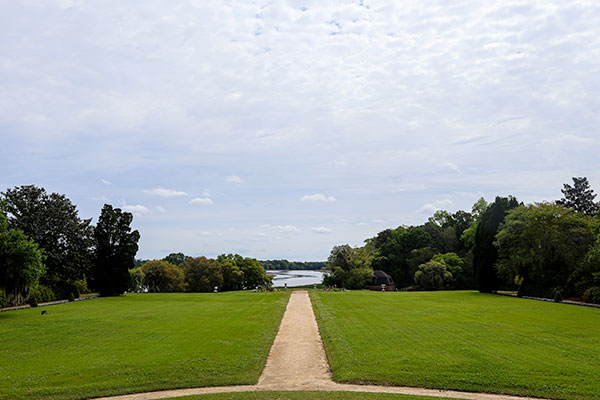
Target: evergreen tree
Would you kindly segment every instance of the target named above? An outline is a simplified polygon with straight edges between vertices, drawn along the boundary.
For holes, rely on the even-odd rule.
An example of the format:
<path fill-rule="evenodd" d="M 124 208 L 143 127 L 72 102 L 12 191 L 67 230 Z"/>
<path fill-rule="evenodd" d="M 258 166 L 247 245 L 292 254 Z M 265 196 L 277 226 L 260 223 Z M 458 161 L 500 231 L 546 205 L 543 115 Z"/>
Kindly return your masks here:
<path fill-rule="evenodd" d="M 513 209 L 519 205 L 518 201 L 514 197 L 510 196 L 508 197 L 496 197 L 495 202 L 489 205 L 489 206 L 482 215 L 475 234 L 474 261 L 474 265 L 479 291 L 483 293 L 489 293 L 497 290 L 498 280 L 495 265 L 498 259 L 498 251 L 494 244 L 495 238 L 499 228 L 509 210 Z"/>
<path fill-rule="evenodd" d="M 93 284 L 102 296 L 121 295 L 126 291 L 130 283 L 129 269 L 134 268 L 134 257 L 138 250 L 139 232 L 136 230 L 132 232 L 130 227 L 133 217 L 131 213 L 123 212 L 118 208 L 113 209 L 111 205 L 105 204 L 94 231 L 94 237 L 96 241 L 96 254 Z"/>
<path fill-rule="evenodd" d="M 599 206 L 594 200 L 596 196 L 593 192 L 586 177 L 572 177 L 574 183 L 573 187 L 564 183 L 562 191 L 564 197 L 556 202 L 566 207 L 585 214 L 593 216 L 598 212 Z"/>

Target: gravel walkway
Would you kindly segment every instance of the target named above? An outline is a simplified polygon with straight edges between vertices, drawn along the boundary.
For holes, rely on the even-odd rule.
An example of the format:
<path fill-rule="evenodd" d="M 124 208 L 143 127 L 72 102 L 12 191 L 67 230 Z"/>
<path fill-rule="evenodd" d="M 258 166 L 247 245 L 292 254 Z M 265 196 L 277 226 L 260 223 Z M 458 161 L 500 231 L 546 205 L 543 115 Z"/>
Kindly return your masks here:
<path fill-rule="evenodd" d="M 316 320 L 307 291 L 294 291 L 291 295 L 277 335 L 271 348 L 266 365 L 257 385 L 211 387 L 171 390 L 101 398 L 95 400 L 147 400 L 171 398 L 201 394 L 264 391 L 304 391 L 309 390 L 384 393 L 401 394 L 472 400 L 533 400 L 532 398 L 503 395 L 405 387 L 341 384 L 332 381 L 331 374 Z"/>

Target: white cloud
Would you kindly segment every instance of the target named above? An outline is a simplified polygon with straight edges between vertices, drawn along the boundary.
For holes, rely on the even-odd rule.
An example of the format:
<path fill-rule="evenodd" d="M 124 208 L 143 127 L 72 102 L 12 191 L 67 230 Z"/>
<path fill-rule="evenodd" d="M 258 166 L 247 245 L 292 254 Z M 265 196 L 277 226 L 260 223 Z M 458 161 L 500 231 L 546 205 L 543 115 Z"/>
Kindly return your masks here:
<path fill-rule="evenodd" d="M 164 207 L 160 206 L 156 206 L 155 208 L 158 212 L 163 214 L 166 213 L 166 209 Z"/>
<path fill-rule="evenodd" d="M 194 204 L 209 205 L 214 205 L 213 200 L 207 197 L 198 197 L 189 201 L 189 204 Z"/>
<path fill-rule="evenodd" d="M 327 196 L 321 193 L 316 193 L 318 194 L 306 195 L 302 196 L 299 201 L 308 202 L 335 202 L 336 198 L 332 196 Z"/>
<path fill-rule="evenodd" d="M 235 184 L 243 184 L 244 182 L 240 177 L 236 175 L 231 175 L 233 176 L 227 176 L 226 179 L 227 182 Z"/>
<path fill-rule="evenodd" d="M 135 216 L 139 217 L 149 213 L 150 211 L 146 206 L 140 205 L 126 205 L 126 204 L 121 206 L 122 211 L 131 213 Z"/>
<path fill-rule="evenodd" d="M 447 210 L 454 207 L 453 201 L 449 199 L 444 199 L 438 200 L 432 203 L 428 203 L 422 206 L 417 212 L 421 214 L 430 215 L 434 214 L 437 210 Z"/>
<path fill-rule="evenodd" d="M 294 225 L 280 225 L 264 224 L 266 225 L 261 225 L 261 228 L 264 228 L 273 229 L 279 232 L 299 232 L 299 229 Z"/>
<path fill-rule="evenodd" d="M 112 184 L 113 183 L 109 181 L 103 178 L 102 177 L 101 181 L 104 185 L 108 185 L 107 186 Z"/>
<path fill-rule="evenodd" d="M 179 191 L 172 189 L 167 189 L 163 187 L 157 187 L 152 189 L 142 191 L 146 194 L 158 196 L 163 197 L 168 197 L 187 196 L 187 193 L 183 191 Z"/>
<path fill-rule="evenodd" d="M 316 227 L 312 227 L 311 230 L 312 232 L 319 233 L 321 234 L 332 233 L 332 230 L 330 228 L 323 226 L 320 226 Z"/>

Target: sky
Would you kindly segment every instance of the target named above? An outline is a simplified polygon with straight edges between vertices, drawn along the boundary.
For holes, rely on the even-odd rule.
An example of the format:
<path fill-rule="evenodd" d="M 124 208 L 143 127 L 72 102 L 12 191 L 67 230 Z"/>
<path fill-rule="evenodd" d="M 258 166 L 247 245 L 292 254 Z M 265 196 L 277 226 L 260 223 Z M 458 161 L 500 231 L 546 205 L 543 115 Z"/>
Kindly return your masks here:
<path fill-rule="evenodd" d="M 133 227 L 141 232 L 139 258 L 161 258 L 172 252 L 213 257 L 224 252 L 262 259 L 325 260 L 334 244 L 360 245 L 383 229 L 424 223 L 436 210 L 470 210 L 476 199 L 512 195 L 525 203 L 562 198 L 561 187 L 575 176 L 587 176 L 594 190 L 600 192 L 600 8 L 598 0 L 460 1 L 224 1 L 0 0 L 0 191 L 30 183 L 67 196 L 78 207 L 80 217 L 96 220 L 105 202 L 134 213 Z"/>

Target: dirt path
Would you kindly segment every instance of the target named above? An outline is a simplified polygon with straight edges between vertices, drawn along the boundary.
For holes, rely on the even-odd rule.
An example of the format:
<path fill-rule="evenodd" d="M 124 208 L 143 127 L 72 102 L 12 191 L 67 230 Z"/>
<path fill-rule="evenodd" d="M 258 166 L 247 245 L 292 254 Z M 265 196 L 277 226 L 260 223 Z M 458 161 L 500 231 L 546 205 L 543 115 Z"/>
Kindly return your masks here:
<path fill-rule="evenodd" d="M 366 385 L 339 384 L 332 381 L 328 363 L 308 293 L 304 291 L 294 291 L 291 295 L 278 332 L 270 351 L 265 368 L 257 385 L 213 387 L 171 390 L 103 398 L 95 400 L 148 400 L 172 398 L 200 394 L 260 391 L 287 391 L 310 390 L 361 392 L 402 394 L 471 400 L 535 400 L 527 397 L 416 388 Z"/>

